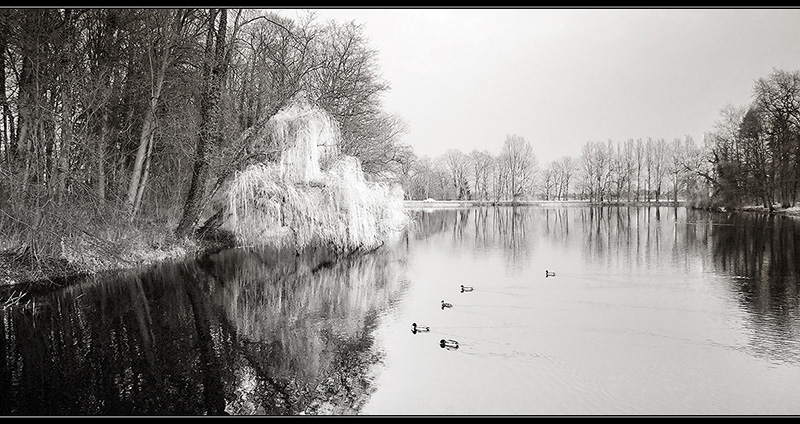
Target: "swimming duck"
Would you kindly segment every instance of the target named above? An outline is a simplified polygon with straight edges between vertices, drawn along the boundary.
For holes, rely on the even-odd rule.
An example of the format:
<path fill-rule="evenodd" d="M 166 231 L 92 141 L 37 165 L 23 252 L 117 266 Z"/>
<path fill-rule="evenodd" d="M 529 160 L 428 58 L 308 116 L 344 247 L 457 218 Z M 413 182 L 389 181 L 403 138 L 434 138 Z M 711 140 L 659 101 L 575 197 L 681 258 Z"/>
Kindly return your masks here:
<path fill-rule="evenodd" d="M 441 309 L 450 308 L 454 306 L 450 303 L 448 303 L 443 300 L 441 302 Z"/>
<path fill-rule="evenodd" d="M 418 332 L 426 332 L 430 331 L 430 328 L 427 326 L 418 326 L 417 323 L 412 323 L 412 328 L 411 330 L 413 334 L 416 334 Z"/>
<path fill-rule="evenodd" d="M 549 277 L 554 277 L 556 275 L 555 272 L 553 272 L 546 270 L 546 278 Z"/>
<path fill-rule="evenodd" d="M 450 348 L 457 349 L 459 346 L 458 342 L 454 340 L 448 339 L 449 340 L 441 339 L 439 344 L 441 348 Z"/>
<path fill-rule="evenodd" d="M 474 290 L 474 288 L 473 287 L 461 285 L 461 292 L 470 292 Z"/>

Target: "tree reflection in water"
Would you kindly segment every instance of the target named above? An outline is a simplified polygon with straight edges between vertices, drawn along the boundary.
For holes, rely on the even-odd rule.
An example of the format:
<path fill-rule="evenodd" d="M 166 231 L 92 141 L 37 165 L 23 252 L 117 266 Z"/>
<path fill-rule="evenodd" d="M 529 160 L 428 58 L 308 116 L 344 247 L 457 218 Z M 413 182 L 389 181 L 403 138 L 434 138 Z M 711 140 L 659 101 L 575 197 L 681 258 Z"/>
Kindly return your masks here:
<path fill-rule="evenodd" d="M 748 313 L 745 325 L 752 327 L 751 352 L 780 360 L 791 360 L 798 355 L 786 353 L 797 348 L 798 316 L 800 309 L 800 277 L 796 264 L 800 262 L 800 253 L 796 241 L 800 236 L 800 218 L 756 213 L 720 213 L 671 207 L 630 207 L 626 206 L 584 207 L 489 207 L 454 210 L 441 209 L 416 212 L 417 240 L 453 229 L 452 248 L 467 242 L 472 250 L 502 248 L 511 274 L 516 266 L 531 266 L 535 241 L 545 236 L 551 245 L 572 249 L 579 245 L 585 264 L 578 265 L 621 275 L 655 276 L 661 270 L 700 267 L 707 284 L 722 284 L 729 297 Z M 756 337 L 765 333 L 772 337 Z"/>
<path fill-rule="evenodd" d="M 717 284 L 734 307 L 745 311 L 743 325 L 749 327 L 748 351 L 778 361 L 795 360 L 798 330 L 798 271 L 800 223 L 795 218 L 757 214 L 724 214 L 682 209 L 646 207 L 482 208 L 418 211 L 409 238 L 365 255 L 339 258 L 326 251 L 306 251 L 300 257 L 285 251 L 242 249 L 225 251 L 201 261 L 159 265 L 137 272 L 122 272 L 91 278 L 55 293 L 24 300 L 25 306 L 3 309 L 0 331 L 0 415 L 196 415 L 225 413 L 243 415 L 356 414 L 371 391 L 372 367 L 381 360 L 381 350 L 373 344 L 373 331 L 380 319 L 406 291 L 406 261 L 413 244 L 437 235 L 435 248 L 476 251 L 501 250 L 509 271 L 534 264 L 536 244 L 545 238 L 550 248 L 579 250 L 577 269 L 655 278 L 668 270 L 693 270 L 694 284 Z"/>
<path fill-rule="evenodd" d="M 717 214 L 710 222 L 715 266 L 731 276 L 731 287 L 737 294 L 739 304 L 748 311 L 752 319 L 746 323 L 755 335 L 767 332 L 772 337 L 749 340 L 752 351 L 767 357 L 787 358 L 796 357 L 797 344 L 795 340 L 800 329 L 797 324 L 800 311 L 800 293 L 798 289 L 800 279 L 796 265 L 800 257 L 795 241 L 800 235 L 800 219 L 793 217 L 758 214 Z"/>
<path fill-rule="evenodd" d="M 0 415 L 182 415 L 249 414 L 272 415 L 355 413 L 370 391 L 370 368 L 380 360 L 380 351 L 372 345 L 372 330 L 379 316 L 404 290 L 405 245 L 397 244 L 362 255 L 341 258 L 324 251 L 309 251 L 297 257 L 293 252 L 239 249 L 221 252 L 202 261 L 158 265 L 139 272 L 123 272 L 91 278 L 53 294 L 36 297 L 36 304 L 4 310 L 0 336 L 0 350 L 4 358 L 0 372 Z"/>

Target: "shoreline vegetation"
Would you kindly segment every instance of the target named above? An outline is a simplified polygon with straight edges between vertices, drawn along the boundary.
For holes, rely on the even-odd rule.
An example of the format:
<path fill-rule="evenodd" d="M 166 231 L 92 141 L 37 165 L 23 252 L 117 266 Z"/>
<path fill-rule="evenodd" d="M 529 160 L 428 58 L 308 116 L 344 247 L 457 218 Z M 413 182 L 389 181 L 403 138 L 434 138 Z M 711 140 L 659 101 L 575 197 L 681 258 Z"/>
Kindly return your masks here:
<path fill-rule="evenodd" d="M 178 237 L 174 218 L 160 224 L 143 221 L 125 223 L 119 219 L 101 226 L 95 222 L 93 232 L 84 230 L 67 236 L 51 230 L 47 242 L 56 247 L 48 254 L 39 253 L 21 238 L 0 243 L 0 304 L 6 307 L 24 302 L 29 294 L 63 287 L 82 277 L 106 272 L 135 269 L 167 261 L 200 259 L 225 249 L 237 247 L 269 247 L 293 249 L 297 255 L 310 249 L 326 249 L 343 256 L 373 251 L 407 228 L 409 215 L 402 202 L 404 191 L 396 184 L 366 180 L 359 158 L 341 153 L 339 147 L 339 129 L 332 117 L 320 108 L 310 105 L 301 99 L 278 112 L 267 121 L 258 138 L 268 139 L 282 147 L 276 160 L 256 162 L 235 173 L 228 184 L 212 198 L 205 215 L 218 217 L 215 226 L 197 232 L 194 237 Z"/>

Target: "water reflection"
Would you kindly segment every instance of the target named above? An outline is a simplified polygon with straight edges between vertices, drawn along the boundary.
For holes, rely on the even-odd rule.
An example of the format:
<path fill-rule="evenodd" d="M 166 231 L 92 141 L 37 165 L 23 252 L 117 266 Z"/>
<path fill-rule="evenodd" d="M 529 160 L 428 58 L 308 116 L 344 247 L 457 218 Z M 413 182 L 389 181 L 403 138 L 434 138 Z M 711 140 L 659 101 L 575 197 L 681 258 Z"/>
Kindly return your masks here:
<path fill-rule="evenodd" d="M 741 306 L 747 310 L 752 318 L 747 324 L 752 334 L 765 334 L 769 336 L 751 339 L 751 347 L 756 353 L 780 360 L 791 358 L 798 363 L 797 353 L 800 346 L 800 323 L 798 319 L 798 307 L 800 300 L 798 285 L 800 281 L 795 263 L 800 259 L 800 254 L 795 247 L 795 239 L 800 237 L 800 222 L 792 217 L 756 214 L 742 215 L 717 215 L 713 221 L 713 241 L 715 264 L 718 269 L 730 275 L 731 289 L 736 292 Z"/>
<path fill-rule="evenodd" d="M 712 282 L 722 278 L 722 288 L 738 307 L 747 312 L 747 324 L 751 329 L 751 348 L 758 354 L 769 354 L 776 360 L 798 361 L 797 347 L 800 342 L 800 322 L 798 316 L 800 278 L 796 264 L 800 256 L 796 241 L 800 236 L 800 218 L 752 213 L 728 214 L 669 207 L 508 207 L 418 211 L 415 216 L 418 227 L 416 237 L 420 239 L 452 231 L 450 243 L 443 243 L 446 248 L 480 252 L 496 249 L 502 250 L 507 273 L 542 273 L 544 269 L 529 270 L 537 264 L 536 244 L 545 238 L 548 246 L 572 250 L 578 245 L 583 263 L 575 268 L 591 270 L 583 277 L 597 279 L 599 275 L 650 275 L 664 272 L 688 276 L 698 271 Z"/>
<path fill-rule="evenodd" d="M 536 217 L 527 212 L 528 208 L 514 207 L 481 207 L 453 210 L 417 210 L 413 216 L 416 224 L 415 238 L 424 239 L 447 231 L 451 233 L 450 242 L 447 247 L 458 250 L 465 249 L 479 252 L 501 247 L 508 253 L 508 262 L 509 272 L 519 272 L 518 265 L 524 262 L 531 257 L 538 228 L 535 221 Z"/>
<path fill-rule="evenodd" d="M 475 393 L 474 381 L 502 380 L 490 406 L 469 405 L 476 412 L 504 411 L 498 402 L 510 402 L 509 410 L 642 412 L 691 411 L 699 404 L 714 412 L 746 400 L 721 383 L 703 398 L 710 381 L 743 383 L 782 379 L 760 365 L 765 360 L 790 379 L 800 363 L 800 329 L 796 238 L 800 236 L 800 223 L 793 218 L 755 214 L 722 214 L 676 208 L 634 207 L 485 207 L 477 208 L 417 211 L 410 238 L 363 256 L 337 258 L 324 251 L 294 252 L 248 249 L 224 251 L 202 261 L 164 264 L 143 270 L 97 277 L 3 312 L 0 328 L 0 415 L 193 415 L 230 413 L 239 415 L 356 414 L 375 390 L 375 370 L 387 375 L 379 402 L 403 406 L 400 412 L 414 413 L 425 389 L 458 404 Z M 466 370 L 472 384 L 441 389 L 426 372 L 383 368 L 383 355 L 405 355 L 391 363 L 438 367 L 431 372 Z M 430 326 L 429 340 L 439 359 L 423 346 L 410 343 L 409 325 L 415 321 Z M 439 310 L 441 292 L 455 296 L 453 309 Z M 760 405 L 783 394 L 753 394 L 749 403 Z M 439 339 L 460 341 L 459 349 L 440 349 Z M 474 293 L 454 294 L 460 284 L 474 287 Z M 386 317 L 402 320 L 395 334 Z M 523 398 L 520 393 L 536 393 L 538 404 Z M 544 279 L 545 268 L 556 272 L 556 277 Z M 719 362 L 734 361 L 735 373 Z M 425 408 L 442 410 L 435 399 Z M 650 382 L 657 376 L 663 387 Z"/>
<path fill-rule="evenodd" d="M 265 250 L 230 250 L 199 262 L 164 264 L 140 271 L 93 278 L 55 294 L 37 297 L 28 307 L 4 310 L 0 333 L 0 350 L 4 358 L 0 372 L 0 415 L 157 415 L 347 413 L 357 410 L 370 386 L 368 370 L 380 357 L 372 345 L 371 332 L 378 315 L 403 293 L 404 248 L 386 248 L 365 255 L 338 259 L 324 252 L 311 252 L 297 258 L 293 253 Z"/>

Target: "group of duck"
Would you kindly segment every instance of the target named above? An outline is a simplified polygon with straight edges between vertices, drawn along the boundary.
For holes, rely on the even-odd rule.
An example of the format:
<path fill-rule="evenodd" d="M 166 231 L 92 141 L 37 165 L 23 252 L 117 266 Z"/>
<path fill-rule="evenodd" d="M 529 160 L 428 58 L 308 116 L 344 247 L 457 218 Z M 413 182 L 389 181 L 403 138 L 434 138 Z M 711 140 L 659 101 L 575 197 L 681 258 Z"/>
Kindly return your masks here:
<path fill-rule="evenodd" d="M 459 346 L 458 341 L 450 339 L 441 339 L 439 343 L 441 348 L 457 349 Z M 430 332 L 430 326 L 422 326 L 414 322 L 411 329 L 412 333 L 415 334 L 419 332 Z M 460 285 L 460 289 L 461 293 L 470 292 L 474 291 L 474 287 L 462 285 Z M 451 303 L 446 302 L 442 299 L 441 304 L 442 310 L 453 307 Z M 545 277 L 554 277 L 556 273 L 545 269 Z"/>
<path fill-rule="evenodd" d="M 456 349 L 459 347 L 458 341 L 450 339 L 441 339 L 439 344 L 441 348 L 445 348 Z M 414 322 L 411 329 L 412 333 L 415 334 L 419 332 L 430 332 L 430 326 L 422 326 Z M 460 285 L 460 289 L 461 293 L 470 292 L 474 291 L 474 287 L 462 285 Z M 452 303 L 449 303 L 442 300 L 441 305 L 442 310 L 453 307 Z"/>

